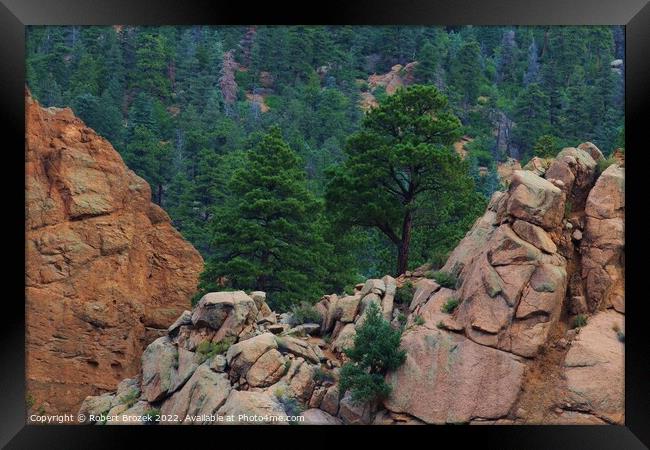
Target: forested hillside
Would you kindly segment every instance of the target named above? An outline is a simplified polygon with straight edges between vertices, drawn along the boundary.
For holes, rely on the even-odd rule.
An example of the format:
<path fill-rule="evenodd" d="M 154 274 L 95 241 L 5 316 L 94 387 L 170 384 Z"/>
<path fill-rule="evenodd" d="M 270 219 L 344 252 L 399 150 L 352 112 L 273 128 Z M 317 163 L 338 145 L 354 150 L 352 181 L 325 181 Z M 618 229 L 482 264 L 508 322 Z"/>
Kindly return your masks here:
<path fill-rule="evenodd" d="M 152 185 L 153 200 L 168 211 L 176 226 L 207 259 L 203 288 L 222 286 L 266 291 L 274 307 L 285 307 L 298 300 L 315 300 L 322 292 L 338 292 L 363 279 L 401 271 L 429 262 L 439 266 L 482 211 L 490 194 L 500 187 L 495 165 L 511 157 L 527 162 L 533 155 L 553 156 L 563 147 L 590 140 L 607 154 L 624 145 L 623 110 L 624 31 L 619 27 L 205 27 L 29 27 L 27 34 L 27 79 L 32 95 L 45 106 L 68 106 L 120 152 L 128 166 Z M 467 156 L 462 161 L 451 147 L 463 137 Z M 376 82 L 387 73 L 408 89 L 395 91 L 395 84 Z M 419 120 L 431 114 L 446 120 Z"/>

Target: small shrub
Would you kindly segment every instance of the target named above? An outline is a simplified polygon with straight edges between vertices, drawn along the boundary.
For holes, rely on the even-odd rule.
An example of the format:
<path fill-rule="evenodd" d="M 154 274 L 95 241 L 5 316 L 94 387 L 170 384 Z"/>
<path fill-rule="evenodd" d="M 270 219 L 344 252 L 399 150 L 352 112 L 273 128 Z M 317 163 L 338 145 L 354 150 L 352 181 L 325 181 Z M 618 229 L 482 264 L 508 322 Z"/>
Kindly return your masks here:
<path fill-rule="evenodd" d="M 440 310 L 445 313 L 450 314 L 457 308 L 460 303 L 458 299 L 454 297 L 450 297 L 443 305 Z"/>
<path fill-rule="evenodd" d="M 412 300 L 415 292 L 415 288 L 411 282 L 407 282 L 402 286 L 397 289 L 395 294 L 394 301 L 398 304 L 403 304 L 410 303 Z"/>
<path fill-rule="evenodd" d="M 433 277 L 435 281 L 443 287 L 451 289 L 456 289 L 457 279 L 452 273 L 441 271 L 439 271 L 434 273 Z"/>
<path fill-rule="evenodd" d="M 583 327 L 588 324 L 587 323 L 587 316 L 583 314 L 579 314 L 574 318 L 573 323 L 573 328 L 578 328 Z"/>
<path fill-rule="evenodd" d="M 343 290 L 344 295 L 348 296 L 352 296 L 354 294 L 355 286 L 356 285 L 349 284 L 344 287 Z"/>
<path fill-rule="evenodd" d="M 424 276 L 429 279 L 433 279 L 434 275 L 435 275 L 435 271 L 431 270 L 424 272 Z"/>
<path fill-rule="evenodd" d="M 205 341 L 201 342 L 196 348 L 196 352 L 199 357 L 199 364 L 200 364 L 216 355 L 225 353 L 234 342 L 235 339 L 232 337 L 226 337 L 222 340 L 217 342 Z"/>
<path fill-rule="evenodd" d="M 383 319 L 381 311 L 375 303 L 370 303 L 366 310 L 366 318 L 363 324 L 357 331 L 352 349 L 345 349 L 346 355 L 350 358 L 350 362 L 345 363 L 341 369 L 339 390 L 341 397 L 350 389 L 352 403 L 359 404 L 385 398 L 390 394 L 391 388 L 384 379 L 386 372 L 397 369 L 406 360 L 406 352 L 400 348 L 401 330 L 394 330 L 387 321 Z"/>
<path fill-rule="evenodd" d="M 403 327 L 407 322 L 407 316 L 402 312 L 400 312 L 398 316 L 398 321 Z"/>
<path fill-rule="evenodd" d="M 291 360 L 286 360 L 284 364 L 284 369 L 283 376 L 288 372 L 290 368 L 292 363 Z"/>
<path fill-rule="evenodd" d="M 295 398 L 290 396 L 286 394 L 286 389 L 279 389 L 281 388 L 275 390 L 275 395 L 279 402 L 282 406 L 287 416 L 297 416 L 304 412 L 306 408 Z M 291 424 L 295 421 L 290 421 L 289 424 Z"/>
<path fill-rule="evenodd" d="M 385 88 L 385 87 L 381 86 L 377 86 L 372 92 L 372 93 L 377 101 L 381 103 L 382 101 L 386 99 L 387 95 Z"/>
<path fill-rule="evenodd" d="M 132 389 L 127 395 L 122 398 L 122 403 L 126 405 L 130 408 L 131 407 L 138 401 L 139 395 L 139 391 L 136 389 Z"/>
<path fill-rule="evenodd" d="M 327 344 L 331 344 L 332 339 L 331 334 L 330 335 L 329 333 L 322 336 L 323 341 Z"/>
<path fill-rule="evenodd" d="M 306 323 L 320 323 L 322 319 L 320 312 L 312 305 L 306 302 L 303 302 L 298 305 L 294 305 L 291 309 L 291 325 L 294 326 Z"/>
<path fill-rule="evenodd" d="M 318 366 L 315 370 L 314 375 L 314 379 L 315 381 L 320 383 L 324 382 L 328 382 L 328 381 L 332 382 L 336 381 L 332 373 Z"/>
<path fill-rule="evenodd" d="M 567 219 L 570 217 L 573 207 L 572 202 L 567 200 L 565 203 L 565 205 L 564 218 Z"/>
<path fill-rule="evenodd" d="M 46 411 L 44 406 L 42 404 L 38 409 L 37 411 L 38 415 L 42 416 L 45 415 Z"/>
<path fill-rule="evenodd" d="M 437 268 L 443 266 L 446 262 L 451 252 L 450 251 L 434 250 L 434 252 L 430 258 L 430 263 L 433 267 Z M 427 276 L 427 278 L 432 278 L 435 271 L 431 271 L 431 276 Z"/>
<path fill-rule="evenodd" d="M 444 325 L 442 321 L 438 321 L 436 325 L 437 328 L 440 329 L 444 329 Z"/>
<path fill-rule="evenodd" d="M 414 320 L 415 325 L 420 326 L 424 325 L 425 321 L 425 320 L 421 315 L 417 315 Z"/>
<path fill-rule="evenodd" d="M 597 164 L 597 173 L 599 176 L 603 172 L 610 166 L 617 163 L 617 159 L 612 156 L 611 156 L 607 158 L 600 159 Z"/>
<path fill-rule="evenodd" d="M 196 306 L 205 293 L 200 290 L 199 289 L 191 298 L 191 304 L 193 307 Z"/>
<path fill-rule="evenodd" d="M 34 406 L 35 400 L 32 394 L 27 394 L 26 397 L 26 403 L 27 409 L 31 409 Z"/>
<path fill-rule="evenodd" d="M 143 419 L 147 425 L 157 425 L 160 420 L 160 409 L 156 408 L 151 408 L 153 409 L 150 409 L 144 414 Z"/>
<path fill-rule="evenodd" d="M 555 157 L 561 148 L 561 145 L 557 137 L 550 135 L 542 135 L 533 146 L 533 152 L 535 156 L 542 158 L 551 158 Z"/>

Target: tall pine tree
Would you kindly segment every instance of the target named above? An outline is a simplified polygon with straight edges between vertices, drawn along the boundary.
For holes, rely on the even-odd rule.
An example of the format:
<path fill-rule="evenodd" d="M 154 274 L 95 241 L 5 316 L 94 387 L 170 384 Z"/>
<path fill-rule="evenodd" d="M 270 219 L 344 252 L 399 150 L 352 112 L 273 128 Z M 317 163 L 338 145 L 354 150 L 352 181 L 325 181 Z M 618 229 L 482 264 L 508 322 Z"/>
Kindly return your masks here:
<path fill-rule="evenodd" d="M 299 158 L 283 140 L 278 128 L 272 128 L 257 144 L 246 153 L 242 167 L 234 172 L 228 186 L 233 194 L 228 203 L 216 210 L 212 223 L 214 234 L 212 245 L 213 256 L 207 262 L 201 285 L 204 290 L 218 289 L 225 287 L 249 290 L 261 290 L 267 292 L 270 302 L 275 308 L 284 309 L 299 301 L 315 301 L 322 289 L 323 270 L 320 258 L 324 245 L 317 226 L 320 204 L 307 188 L 305 175 Z"/>

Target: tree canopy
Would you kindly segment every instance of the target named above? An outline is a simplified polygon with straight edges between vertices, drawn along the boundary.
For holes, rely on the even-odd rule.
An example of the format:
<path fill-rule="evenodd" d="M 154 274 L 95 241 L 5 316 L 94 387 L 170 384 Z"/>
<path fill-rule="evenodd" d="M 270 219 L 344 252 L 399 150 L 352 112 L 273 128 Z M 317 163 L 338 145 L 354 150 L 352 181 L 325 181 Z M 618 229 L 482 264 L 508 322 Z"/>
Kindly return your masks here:
<path fill-rule="evenodd" d="M 407 271 L 413 229 L 425 224 L 436 230 L 436 210 L 450 211 L 468 196 L 477 199 L 467 166 L 451 148 L 451 144 L 459 137 L 461 124 L 449 109 L 446 97 L 436 87 L 415 85 L 399 91 L 382 102 L 365 116 L 359 132 L 351 136 L 345 149 L 347 160 L 333 171 L 326 196 L 331 213 L 343 224 L 378 228 L 396 247 L 397 253 L 396 276 Z"/>

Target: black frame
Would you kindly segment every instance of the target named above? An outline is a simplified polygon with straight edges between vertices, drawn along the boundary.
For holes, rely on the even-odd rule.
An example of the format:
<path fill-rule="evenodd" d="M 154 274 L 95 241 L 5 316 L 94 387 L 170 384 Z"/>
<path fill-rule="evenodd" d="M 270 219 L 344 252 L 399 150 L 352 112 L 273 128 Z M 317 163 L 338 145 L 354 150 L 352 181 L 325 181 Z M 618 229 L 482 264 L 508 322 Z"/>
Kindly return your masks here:
<path fill-rule="evenodd" d="M 17 169 L 24 159 L 16 149 L 24 147 L 25 25 L 200 24 L 365 24 L 498 25 L 509 24 L 532 25 L 626 25 L 626 107 L 626 147 L 636 147 L 628 156 L 627 170 L 633 172 L 627 179 L 626 241 L 634 243 L 627 250 L 626 293 L 627 298 L 626 327 L 625 383 L 626 426 L 616 426 L 382 427 L 333 427 L 324 434 L 321 429 L 284 427 L 287 440 L 276 441 L 275 431 L 246 428 L 249 433 L 238 427 L 220 427 L 218 443 L 224 445 L 223 434 L 235 431 L 247 447 L 257 435 L 269 444 L 310 445 L 320 441 L 335 445 L 340 441 L 329 434 L 360 432 L 365 437 L 393 437 L 403 442 L 413 433 L 435 445 L 440 445 L 447 438 L 464 441 L 469 438 L 488 448 L 647 448 L 650 442 L 650 362 L 643 310 L 648 300 L 641 295 L 642 248 L 643 240 L 640 204 L 643 188 L 641 184 L 644 150 L 643 117 L 648 117 L 650 106 L 650 6 L 646 0 L 574 0 L 569 6 L 561 0 L 538 0 L 528 3 L 518 0 L 485 0 L 473 3 L 469 0 L 409 0 L 402 3 L 364 0 L 340 5 L 320 3 L 308 10 L 297 5 L 280 5 L 276 2 L 227 4 L 214 4 L 206 0 L 159 0 L 155 2 L 124 0 L 0 0 L 0 84 L 1 94 L 0 121 L 8 130 L 1 142 L 6 143 L 3 157 L 11 159 L 11 169 L 2 172 L 3 198 L 14 200 L 16 212 L 1 219 L 16 236 L 25 234 L 19 212 L 24 206 L 24 178 Z M 103 427 L 26 425 L 24 385 L 24 306 L 18 300 L 24 293 L 17 261 L 25 262 L 24 246 L 10 237 L 15 253 L 4 261 L 17 275 L 6 278 L 18 292 L 5 300 L 2 324 L 0 387 L 3 392 L 0 425 L 0 444 L 13 448 L 77 448 L 99 447 L 131 442 L 135 439 L 168 440 L 171 433 L 189 433 L 183 443 L 193 445 L 196 436 L 211 431 L 211 427 Z"/>

